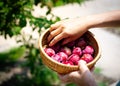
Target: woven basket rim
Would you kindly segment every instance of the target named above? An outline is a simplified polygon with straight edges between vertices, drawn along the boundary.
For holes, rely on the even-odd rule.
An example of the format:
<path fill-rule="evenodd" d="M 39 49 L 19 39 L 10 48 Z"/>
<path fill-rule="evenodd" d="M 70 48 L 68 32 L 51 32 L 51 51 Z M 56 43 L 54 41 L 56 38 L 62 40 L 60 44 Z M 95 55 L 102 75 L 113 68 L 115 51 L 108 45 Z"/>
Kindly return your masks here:
<path fill-rule="evenodd" d="M 92 59 L 94 60 L 92 61 L 88 63 L 87 62 L 87 66 L 88 66 L 97 62 L 101 57 L 101 51 L 102 53 L 100 43 L 98 39 L 91 31 L 86 31 L 90 33 L 95 40 L 97 44 L 98 47 L 99 45 L 98 50 L 98 52 L 96 58 Z"/>
<path fill-rule="evenodd" d="M 50 30 L 48 29 L 44 31 L 40 36 L 38 41 L 40 52 L 44 53 L 45 57 L 48 57 L 46 58 L 53 62 L 62 66 L 73 68 L 74 68 L 78 69 L 78 65 L 69 65 L 63 64 L 59 62 L 58 62 L 51 58 L 45 53 L 42 45 L 42 41 L 41 40 L 43 39 L 44 35 L 45 34 Z M 91 34 L 95 40 L 97 44 L 98 47 L 99 45 L 98 50 L 98 52 L 96 56 L 96 58 L 94 58 L 94 60 L 86 64 L 88 66 L 89 66 L 97 62 L 97 59 L 98 61 L 101 56 L 101 48 L 99 42 L 99 41 L 95 35 L 90 31 L 86 31 Z"/>

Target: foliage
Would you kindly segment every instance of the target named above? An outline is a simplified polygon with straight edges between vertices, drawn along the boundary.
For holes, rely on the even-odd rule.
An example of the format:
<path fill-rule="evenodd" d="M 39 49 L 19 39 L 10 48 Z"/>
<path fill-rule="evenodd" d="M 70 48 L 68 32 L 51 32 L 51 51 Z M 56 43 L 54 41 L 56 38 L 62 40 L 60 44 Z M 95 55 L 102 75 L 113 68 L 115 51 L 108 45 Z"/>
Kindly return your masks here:
<path fill-rule="evenodd" d="M 13 47 L 15 48 L 11 48 L 11 49 L 6 51 L 0 52 L 0 62 L 13 62 L 17 61 L 21 56 L 22 58 L 24 54 L 26 49 L 24 48 L 26 47 Z"/>
<path fill-rule="evenodd" d="M 102 69 L 97 67 L 94 69 L 94 73 L 98 74 L 101 73 Z"/>
<path fill-rule="evenodd" d="M 108 86 L 108 84 L 104 82 L 100 82 L 99 84 L 98 82 L 98 86 Z"/>
<path fill-rule="evenodd" d="M 59 21 L 59 16 L 58 18 L 57 16 L 55 21 L 47 20 L 45 15 L 43 18 L 43 16 L 38 18 L 33 17 L 31 13 L 31 10 L 33 10 L 33 5 L 38 5 L 36 4 L 41 3 L 41 8 L 45 6 L 47 6 L 48 10 L 46 13 L 46 15 L 50 14 L 51 10 L 52 7 L 54 6 L 58 6 L 70 3 L 74 3 L 75 2 L 80 3 L 86 0 L 19 0 L 15 1 L 11 0 L 13 1 L 9 0 L 0 0 L 0 10 L 1 8 L 0 13 L 0 32 L 1 36 L 3 33 L 6 37 L 6 34 L 9 34 L 11 36 L 18 34 L 20 34 L 20 30 L 26 25 L 26 18 L 30 19 L 32 23 L 40 27 L 40 28 L 45 26 L 45 23 L 48 23 L 49 25 L 45 28 L 48 28 L 50 24 L 56 22 L 58 19 Z M 44 23 L 41 22 L 44 21 Z"/>
<path fill-rule="evenodd" d="M 25 56 L 26 62 L 24 63 L 24 67 L 28 67 L 30 70 L 31 77 L 30 78 L 30 82 L 29 82 L 31 86 L 36 86 L 40 85 L 49 86 L 54 84 L 58 79 L 55 72 L 54 72 L 48 68 L 43 64 L 39 54 L 39 50 L 38 47 L 36 47 L 34 43 L 38 42 L 36 41 L 39 39 L 36 39 L 34 40 L 31 34 L 30 33 L 29 38 L 27 41 L 25 38 L 26 36 L 22 34 L 21 35 L 21 30 L 26 26 L 27 22 L 26 20 L 30 20 L 28 22 L 32 28 L 32 31 L 35 31 L 39 27 L 38 32 L 40 35 L 42 28 L 47 29 L 52 24 L 60 20 L 60 18 L 51 13 L 51 9 L 53 8 L 51 7 L 64 5 L 70 3 L 74 3 L 76 2 L 80 4 L 81 3 L 86 0 L 0 0 L 0 35 L 4 35 L 5 39 L 6 38 L 8 34 L 11 37 L 16 35 L 16 36 L 21 39 L 15 41 L 21 42 L 23 44 L 22 47 L 24 47 L 27 52 L 24 53 L 26 54 Z M 43 16 L 36 17 L 32 15 L 31 11 L 33 10 L 33 6 L 38 5 L 40 2 L 40 8 L 47 7 L 47 11 L 45 15 Z M 48 16 L 51 15 L 51 16 L 48 20 L 47 16 Z M 10 56 L 8 54 L 5 54 L 9 56 L 4 56 L 6 57 Z M 13 53 L 13 54 L 18 52 L 10 52 Z M 30 41 L 35 41 L 33 44 L 33 42 Z M 14 55 L 10 55 L 11 56 L 13 56 Z"/>

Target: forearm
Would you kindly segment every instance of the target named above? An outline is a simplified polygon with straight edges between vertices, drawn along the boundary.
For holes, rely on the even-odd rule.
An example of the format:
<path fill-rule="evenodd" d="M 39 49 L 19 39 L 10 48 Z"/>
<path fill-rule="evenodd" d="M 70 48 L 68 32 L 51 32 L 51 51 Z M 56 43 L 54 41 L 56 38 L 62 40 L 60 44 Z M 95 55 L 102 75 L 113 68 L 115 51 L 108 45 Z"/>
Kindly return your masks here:
<path fill-rule="evenodd" d="M 88 20 L 88 24 L 89 28 L 102 27 L 120 27 L 120 11 L 112 11 L 110 12 L 109 12 L 101 14 L 89 16 L 87 18 Z"/>

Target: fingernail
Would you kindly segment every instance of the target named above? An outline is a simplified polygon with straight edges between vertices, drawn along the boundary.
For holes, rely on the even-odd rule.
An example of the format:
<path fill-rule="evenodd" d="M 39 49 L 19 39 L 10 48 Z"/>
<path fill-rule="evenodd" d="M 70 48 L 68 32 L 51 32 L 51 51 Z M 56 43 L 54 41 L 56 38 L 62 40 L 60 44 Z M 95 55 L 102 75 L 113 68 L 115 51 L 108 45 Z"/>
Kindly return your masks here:
<path fill-rule="evenodd" d="M 50 46 L 52 46 L 50 42 L 49 45 Z"/>
<path fill-rule="evenodd" d="M 51 42 L 50 41 L 49 46 L 53 46 L 53 43 Z"/>

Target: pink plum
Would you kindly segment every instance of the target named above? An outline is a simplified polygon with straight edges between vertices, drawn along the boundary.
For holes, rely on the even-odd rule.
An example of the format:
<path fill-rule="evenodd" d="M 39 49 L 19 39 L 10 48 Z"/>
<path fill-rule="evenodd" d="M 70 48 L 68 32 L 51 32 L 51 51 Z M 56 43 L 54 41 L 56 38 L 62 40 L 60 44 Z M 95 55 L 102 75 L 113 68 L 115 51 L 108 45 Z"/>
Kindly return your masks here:
<path fill-rule="evenodd" d="M 61 63 L 64 63 L 62 64 L 70 65 L 74 65 L 72 61 L 66 61 Z"/>
<path fill-rule="evenodd" d="M 79 62 L 80 58 L 78 54 L 73 54 L 70 56 L 68 61 L 74 62 L 73 63 L 74 65 L 78 65 L 78 60 Z"/>
<path fill-rule="evenodd" d="M 63 47 L 63 49 L 62 47 L 60 51 L 66 53 L 68 56 L 72 54 L 70 53 L 72 53 L 70 48 L 66 47 Z"/>
<path fill-rule="evenodd" d="M 94 52 L 94 48 L 92 46 L 88 45 L 88 47 L 87 45 L 83 51 L 84 54 L 93 54 Z"/>
<path fill-rule="evenodd" d="M 92 61 L 93 59 L 92 55 L 90 54 L 83 54 L 82 58 L 81 56 L 81 60 L 87 61 L 85 62 L 88 63 Z"/>
<path fill-rule="evenodd" d="M 80 57 L 82 55 L 82 51 L 80 47 L 75 47 L 72 52 L 74 54 L 78 54 Z"/>
<path fill-rule="evenodd" d="M 75 45 L 75 41 L 73 41 L 66 44 L 66 46 L 70 48 L 73 48 Z"/>
<path fill-rule="evenodd" d="M 51 58 L 59 62 L 61 62 L 61 58 L 58 54 L 54 54 L 56 55 L 51 56 Z"/>
<path fill-rule="evenodd" d="M 55 51 L 51 48 L 45 48 L 44 50 L 47 55 L 51 57 L 51 56 L 55 55 Z"/>
<path fill-rule="evenodd" d="M 59 50 L 60 51 L 61 46 L 59 42 L 54 45 L 49 48 L 52 48 L 55 52 L 56 54 Z"/>
<path fill-rule="evenodd" d="M 76 47 L 77 46 L 82 48 L 80 49 L 84 49 L 87 44 L 87 43 L 84 38 L 81 38 L 77 39 Z"/>
<path fill-rule="evenodd" d="M 61 61 L 66 61 L 68 57 L 68 55 L 67 54 L 63 52 L 58 52 L 60 53 L 56 53 L 61 57 Z"/>

